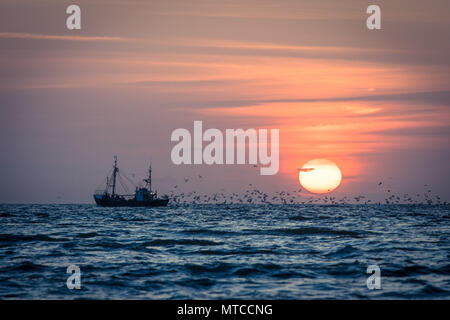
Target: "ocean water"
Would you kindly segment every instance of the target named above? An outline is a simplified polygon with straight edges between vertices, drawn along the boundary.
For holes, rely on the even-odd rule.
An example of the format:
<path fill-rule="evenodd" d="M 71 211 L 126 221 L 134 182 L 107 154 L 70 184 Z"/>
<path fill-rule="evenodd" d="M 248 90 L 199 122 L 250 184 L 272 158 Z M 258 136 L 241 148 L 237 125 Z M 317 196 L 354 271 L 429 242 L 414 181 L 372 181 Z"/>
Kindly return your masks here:
<path fill-rule="evenodd" d="M 185 205 L 177 205 L 164 208 L 101 208 L 94 205 L 0 205 L 0 299 L 296 299 L 450 299 L 450 205 Z M 369 290 L 365 282 L 369 276 L 366 272 L 369 265 L 377 265 L 380 269 L 381 289 Z M 81 289 L 67 289 L 68 265 L 78 265 L 81 271 Z"/>

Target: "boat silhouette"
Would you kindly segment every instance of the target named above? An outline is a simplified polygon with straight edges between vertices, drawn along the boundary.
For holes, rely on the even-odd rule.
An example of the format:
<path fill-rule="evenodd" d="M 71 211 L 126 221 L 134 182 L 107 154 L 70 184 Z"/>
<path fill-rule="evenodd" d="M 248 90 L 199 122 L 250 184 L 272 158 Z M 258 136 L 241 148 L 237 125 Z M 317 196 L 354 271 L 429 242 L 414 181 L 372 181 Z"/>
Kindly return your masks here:
<path fill-rule="evenodd" d="M 156 191 L 152 191 L 151 177 L 152 171 L 151 166 L 149 167 L 148 176 L 147 178 L 142 180 L 146 183 L 144 187 L 136 187 L 134 194 L 119 194 L 116 192 L 117 182 L 117 178 L 119 175 L 119 169 L 117 165 L 117 155 L 114 158 L 114 164 L 111 176 L 106 178 L 106 188 L 100 192 L 96 192 L 93 196 L 97 205 L 104 207 L 154 207 L 167 206 L 170 199 L 166 196 L 158 198 Z"/>

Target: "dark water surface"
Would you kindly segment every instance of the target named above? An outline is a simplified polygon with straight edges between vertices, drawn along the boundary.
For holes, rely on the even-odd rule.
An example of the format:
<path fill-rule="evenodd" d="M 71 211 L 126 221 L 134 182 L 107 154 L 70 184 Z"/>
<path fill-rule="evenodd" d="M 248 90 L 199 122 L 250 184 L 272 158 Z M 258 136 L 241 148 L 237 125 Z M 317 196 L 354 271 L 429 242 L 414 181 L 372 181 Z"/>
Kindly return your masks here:
<path fill-rule="evenodd" d="M 92 299 L 314 299 L 348 299 L 399 298 L 404 299 L 450 299 L 450 265 L 449 206 L 328 205 L 199 205 L 162 208 L 100 208 L 93 205 L 0 205 L 0 298 L 53 299 L 87 298 Z M 81 290 L 69 290 L 66 285 L 67 267 L 73 263 L 81 268 Z M 377 264 L 381 270 L 381 290 L 369 290 L 366 285 L 368 265 Z"/>

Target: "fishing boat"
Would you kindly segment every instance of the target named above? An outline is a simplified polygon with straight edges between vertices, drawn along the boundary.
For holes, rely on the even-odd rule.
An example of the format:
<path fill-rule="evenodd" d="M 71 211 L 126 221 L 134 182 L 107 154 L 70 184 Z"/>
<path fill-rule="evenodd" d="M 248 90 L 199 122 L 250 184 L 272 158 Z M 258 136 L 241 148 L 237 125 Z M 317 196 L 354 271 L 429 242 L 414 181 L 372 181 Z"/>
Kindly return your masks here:
<path fill-rule="evenodd" d="M 150 165 L 147 179 L 143 179 L 145 186 L 136 186 L 135 193 L 133 194 L 118 194 L 116 191 L 118 178 L 120 178 L 119 173 L 119 169 L 117 165 L 117 155 L 114 158 L 114 164 L 111 176 L 108 176 L 106 180 L 106 188 L 102 191 L 97 191 L 93 196 L 97 205 L 104 207 L 156 207 L 167 206 L 170 199 L 166 196 L 158 198 L 156 191 L 152 191 L 152 185 L 151 180 L 152 170 Z"/>

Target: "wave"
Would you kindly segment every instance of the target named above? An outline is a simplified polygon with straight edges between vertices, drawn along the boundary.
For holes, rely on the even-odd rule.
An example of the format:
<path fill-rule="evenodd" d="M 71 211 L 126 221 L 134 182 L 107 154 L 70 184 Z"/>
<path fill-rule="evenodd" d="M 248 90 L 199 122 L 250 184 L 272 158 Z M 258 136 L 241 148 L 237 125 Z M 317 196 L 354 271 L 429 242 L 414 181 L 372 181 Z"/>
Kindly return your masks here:
<path fill-rule="evenodd" d="M 42 234 L 34 235 L 30 235 L 10 234 L 0 234 L 0 242 L 7 242 L 28 241 L 38 241 L 55 242 L 59 242 L 68 241 L 71 239 L 65 238 L 58 238 L 50 237 L 46 235 Z"/>
<path fill-rule="evenodd" d="M 76 236 L 79 238 L 85 239 L 92 238 L 99 236 L 102 236 L 99 233 L 95 232 L 89 232 L 85 233 L 80 233 Z"/>
<path fill-rule="evenodd" d="M 428 284 L 426 285 L 420 289 L 419 294 L 420 295 L 424 297 L 434 296 L 439 297 L 444 296 L 442 297 L 448 296 L 448 295 L 450 291 L 442 288 L 439 288 L 430 284 Z"/>
<path fill-rule="evenodd" d="M 216 235 L 233 235 L 237 233 L 235 232 L 222 230 L 204 229 L 187 229 L 189 230 L 185 230 L 181 231 L 184 233 L 193 234 L 197 234 Z"/>
<path fill-rule="evenodd" d="M 301 216 L 303 215 L 299 215 L 295 216 L 289 217 L 290 220 L 299 221 L 311 220 L 310 219 L 312 218 Z"/>
<path fill-rule="evenodd" d="M 274 272 L 278 271 L 284 268 L 283 267 L 283 266 L 277 264 L 271 263 L 268 263 L 264 264 L 255 264 L 238 268 L 233 272 L 234 275 L 245 276 L 253 275 L 270 274 L 274 274 Z"/>
<path fill-rule="evenodd" d="M 0 212 L 0 217 L 12 217 L 15 215 L 9 212 Z"/>
<path fill-rule="evenodd" d="M 213 286 L 217 283 L 216 282 L 215 280 L 203 277 L 204 278 L 195 279 L 191 279 L 188 281 L 177 281 L 173 284 L 180 286 L 186 286 L 192 288 L 208 288 Z"/>
<path fill-rule="evenodd" d="M 414 265 L 409 265 L 405 266 L 397 265 L 391 266 L 388 268 L 383 269 L 383 274 L 387 276 L 394 277 L 408 277 L 420 275 L 427 275 L 431 274 L 440 275 L 450 275 L 450 265 L 446 265 L 442 267 L 436 267 L 432 268 L 424 265 L 416 264 Z"/>
<path fill-rule="evenodd" d="M 262 249 L 252 249 L 250 250 L 203 250 L 199 251 L 199 254 L 204 255 L 217 255 L 221 256 L 234 255 L 261 255 L 259 254 L 268 255 L 276 255 L 280 253 L 274 250 Z"/>
<path fill-rule="evenodd" d="M 259 230 L 259 232 L 262 232 L 270 234 L 281 235 L 317 235 L 338 236 L 347 236 L 356 238 L 360 238 L 363 236 L 359 232 L 355 231 L 336 229 L 332 229 L 323 227 L 303 227 L 299 228 L 285 228 L 265 230 L 263 231 Z"/>
<path fill-rule="evenodd" d="M 183 245 L 204 246 L 215 246 L 220 245 L 223 243 L 209 240 L 195 239 L 157 239 L 145 243 L 147 247 L 148 246 L 162 246 Z"/>
<path fill-rule="evenodd" d="M 191 273 L 195 275 L 200 274 L 210 273 L 213 274 L 221 273 L 225 273 L 234 269 L 236 266 L 235 264 L 220 262 L 218 263 L 201 265 L 199 264 L 187 264 L 183 266 Z"/>
<path fill-rule="evenodd" d="M 47 269 L 47 267 L 33 262 L 28 260 L 24 261 L 22 261 L 22 262 L 7 266 L 7 267 L 0 270 L 3 272 L 8 272 L 12 271 L 12 272 L 16 271 L 21 272 L 30 272 L 43 271 Z"/>
<path fill-rule="evenodd" d="M 360 250 L 350 245 L 347 245 L 327 254 L 325 255 L 328 257 L 341 258 L 346 257 L 353 256 L 360 253 Z"/>
<path fill-rule="evenodd" d="M 346 262 L 340 262 L 332 264 L 328 264 L 322 267 L 325 272 L 329 275 L 331 275 L 335 277 L 351 277 L 360 274 L 366 270 L 367 266 L 356 260 L 352 261 Z M 384 271 L 383 274 L 384 276 Z"/>

